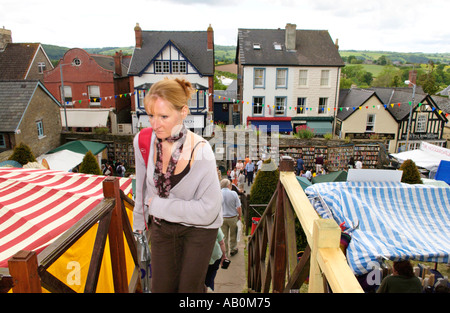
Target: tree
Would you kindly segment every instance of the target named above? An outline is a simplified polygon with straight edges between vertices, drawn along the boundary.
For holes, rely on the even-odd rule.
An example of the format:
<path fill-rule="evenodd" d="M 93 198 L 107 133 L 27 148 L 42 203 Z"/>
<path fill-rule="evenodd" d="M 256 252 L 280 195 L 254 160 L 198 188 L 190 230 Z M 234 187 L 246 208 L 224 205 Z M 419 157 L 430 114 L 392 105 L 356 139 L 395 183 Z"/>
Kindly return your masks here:
<path fill-rule="evenodd" d="M 404 171 L 403 172 L 401 182 L 407 183 L 410 184 L 422 184 L 422 181 L 420 177 L 420 173 L 416 165 L 412 160 L 408 159 L 408 160 L 404 161 L 400 167 L 400 170 Z"/>
<path fill-rule="evenodd" d="M 397 68 L 391 65 L 386 65 L 381 72 L 374 81 L 373 86 L 378 87 L 394 87 L 399 84 L 400 81 L 401 83 L 402 72 Z"/>
<path fill-rule="evenodd" d="M 9 158 L 9 160 L 13 160 L 16 161 L 21 164 L 24 165 L 30 162 L 36 162 L 36 159 L 30 147 L 27 145 L 21 142 L 20 144 L 15 146 L 13 152 L 13 153 Z"/>
<path fill-rule="evenodd" d="M 251 188 L 250 195 L 249 204 L 268 204 L 274 193 L 277 187 L 278 182 L 279 178 L 279 171 L 275 164 L 270 159 L 263 161 L 262 169 L 258 171 L 254 182 Z M 250 213 L 250 217 L 257 216 L 251 209 Z M 264 209 L 258 212 L 262 215 Z"/>
<path fill-rule="evenodd" d="M 102 173 L 98 163 L 95 157 L 92 153 L 91 151 L 88 151 L 84 157 L 82 162 L 80 165 L 80 173 L 91 174 L 98 175 L 102 175 Z"/>

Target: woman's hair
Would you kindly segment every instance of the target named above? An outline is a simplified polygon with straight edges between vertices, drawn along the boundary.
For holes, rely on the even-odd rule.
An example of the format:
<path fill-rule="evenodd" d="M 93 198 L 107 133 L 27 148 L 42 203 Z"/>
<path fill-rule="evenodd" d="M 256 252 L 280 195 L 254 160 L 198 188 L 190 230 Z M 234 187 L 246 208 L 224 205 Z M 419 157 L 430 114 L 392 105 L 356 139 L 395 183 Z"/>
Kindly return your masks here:
<path fill-rule="evenodd" d="M 154 84 L 153 84 L 148 93 L 144 99 L 144 106 L 148 115 L 152 112 L 152 105 L 157 98 L 161 98 L 166 100 L 172 104 L 173 108 L 179 111 L 186 105 L 187 105 L 194 91 L 190 82 L 180 78 L 173 79 L 166 78 Z"/>
<path fill-rule="evenodd" d="M 396 272 L 400 275 L 408 277 L 413 277 L 414 275 L 413 268 L 409 260 L 403 260 L 401 261 L 395 261 L 393 262 L 393 266 Z"/>

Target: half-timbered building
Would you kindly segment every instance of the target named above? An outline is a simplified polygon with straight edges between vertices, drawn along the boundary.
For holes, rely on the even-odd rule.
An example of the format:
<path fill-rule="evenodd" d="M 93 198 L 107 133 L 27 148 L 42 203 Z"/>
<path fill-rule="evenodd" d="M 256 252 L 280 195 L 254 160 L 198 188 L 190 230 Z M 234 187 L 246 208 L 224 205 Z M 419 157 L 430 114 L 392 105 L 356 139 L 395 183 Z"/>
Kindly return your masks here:
<path fill-rule="evenodd" d="M 424 93 L 419 86 L 417 91 L 413 94 L 413 88 L 408 87 L 406 88 L 372 88 L 385 105 L 385 109 L 389 110 L 398 122 L 397 145 L 396 152 L 418 149 L 422 140 L 438 146 L 444 146 L 446 141 L 443 137 L 445 123 L 449 120 L 445 116 L 445 112 L 442 111 L 430 95 Z M 409 140 L 407 140 L 408 132 L 408 125 L 410 125 Z M 412 113 L 410 120 L 410 112 Z"/>
<path fill-rule="evenodd" d="M 133 132 L 137 132 L 140 128 L 150 126 L 149 120 L 145 111 L 143 100 L 150 87 L 155 83 L 167 77 L 172 78 L 183 78 L 191 82 L 196 91 L 189 103 L 190 113 L 185 121 L 186 126 L 191 129 L 208 132 L 208 125 L 212 125 L 214 82 L 214 49 L 213 30 L 210 25 L 206 31 L 143 31 L 137 23 L 135 30 L 136 44 L 133 54 L 128 74 L 134 81 L 135 100 L 136 106 L 132 111 L 133 127 Z"/>

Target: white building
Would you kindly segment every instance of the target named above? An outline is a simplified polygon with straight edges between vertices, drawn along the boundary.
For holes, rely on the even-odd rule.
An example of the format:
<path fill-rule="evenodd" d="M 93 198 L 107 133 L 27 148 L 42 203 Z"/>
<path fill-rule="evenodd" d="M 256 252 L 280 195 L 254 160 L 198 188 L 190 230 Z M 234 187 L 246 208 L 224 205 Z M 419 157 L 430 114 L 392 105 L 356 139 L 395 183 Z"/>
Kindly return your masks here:
<path fill-rule="evenodd" d="M 242 124 L 259 126 L 264 125 L 278 125 L 280 130 L 288 132 L 300 124 L 313 128 L 317 134 L 331 133 L 333 129 L 333 123 L 338 105 L 340 68 L 344 66 L 337 47 L 332 40 L 327 30 L 297 30 L 295 24 L 287 24 L 285 29 L 239 29 L 236 62 L 238 66 L 238 94 L 242 107 Z"/>
<path fill-rule="evenodd" d="M 151 85 L 165 78 L 183 78 L 191 82 L 196 91 L 189 104 L 190 113 L 185 122 L 189 128 L 208 133 L 212 118 L 213 106 L 214 78 L 214 49 L 213 30 L 210 25 L 207 31 L 142 31 L 138 23 L 135 28 L 136 46 L 132 58 L 128 74 L 134 78 L 135 108 L 132 112 L 133 126 L 133 133 L 138 132 L 140 128 L 151 126 L 144 108 L 143 100 Z"/>

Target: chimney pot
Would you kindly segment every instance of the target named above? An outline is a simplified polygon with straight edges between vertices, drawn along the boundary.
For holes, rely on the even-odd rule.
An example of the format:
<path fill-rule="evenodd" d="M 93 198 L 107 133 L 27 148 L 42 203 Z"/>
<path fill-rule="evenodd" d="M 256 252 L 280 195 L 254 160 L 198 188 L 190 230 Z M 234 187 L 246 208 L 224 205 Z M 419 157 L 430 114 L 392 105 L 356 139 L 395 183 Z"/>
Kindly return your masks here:
<path fill-rule="evenodd" d="M 296 24 L 293 24 L 287 23 L 285 29 L 285 42 L 286 50 L 296 50 Z"/>
<path fill-rule="evenodd" d="M 139 49 L 142 47 L 142 30 L 138 23 L 136 23 L 136 25 L 134 29 L 135 33 L 136 44 L 136 48 Z"/>
<path fill-rule="evenodd" d="M 213 29 L 210 23 L 209 26 L 207 30 L 207 50 L 213 50 L 214 48 L 214 40 Z"/>
<path fill-rule="evenodd" d="M 121 49 L 118 53 L 117 50 L 114 57 L 115 73 L 120 77 L 121 77 L 123 73 L 122 72 L 122 60 L 123 54 Z"/>
<path fill-rule="evenodd" d="M 417 70 L 410 70 L 409 73 L 409 79 L 408 79 L 411 83 L 415 84 L 416 84 L 417 72 Z M 410 86 L 414 86 L 411 84 L 410 84 Z"/>

